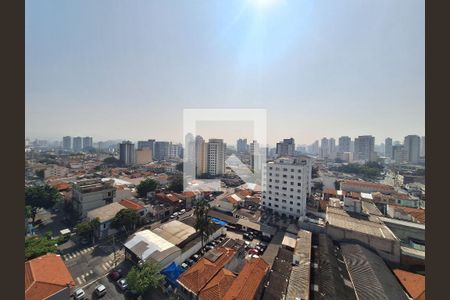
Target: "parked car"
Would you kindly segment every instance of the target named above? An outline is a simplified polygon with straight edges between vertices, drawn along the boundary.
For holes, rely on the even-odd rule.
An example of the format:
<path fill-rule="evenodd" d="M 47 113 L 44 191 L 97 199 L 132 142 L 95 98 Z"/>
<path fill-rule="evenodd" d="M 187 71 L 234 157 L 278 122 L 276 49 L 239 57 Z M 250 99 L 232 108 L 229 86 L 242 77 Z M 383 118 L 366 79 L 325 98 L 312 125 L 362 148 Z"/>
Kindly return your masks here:
<path fill-rule="evenodd" d="M 195 261 L 191 259 L 187 259 L 189 260 L 186 260 L 186 263 L 190 266 L 192 266 L 195 262 Z"/>
<path fill-rule="evenodd" d="M 189 267 L 186 263 L 182 263 L 181 266 L 184 270 L 188 269 Z"/>
<path fill-rule="evenodd" d="M 181 215 L 185 213 L 187 211 L 185 209 L 181 209 L 179 213 L 179 215 Z"/>
<path fill-rule="evenodd" d="M 192 257 L 192 258 L 194 261 L 198 261 L 200 259 L 200 255 L 196 254 L 195 253 Z"/>
<path fill-rule="evenodd" d="M 79 300 L 85 299 L 86 294 L 85 293 L 83 289 L 81 288 L 79 288 L 75 290 L 73 294 L 74 299 Z"/>
<path fill-rule="evenodd" d="M 121 291 L 125 291 L 128 287 L 128 285 L 126 279 L 122 278 L 117 281 L 116 282 L 117 285 Z"/>
<path fill-rule="evenodd" d="M 254 237 L 251 233 L 244 233 L 243 236 L 244 239 L 251 241 L 255 238 Z"/>
<path fill-rule="evenodd" d="M 108 275 L 108 276 L 111 280 L 116 281 L 122 277 L 122 275 L 123 275 L 121 270 L 119 269 L 115 270 L 112 270 Z"/>
<path fill-rule="evenodd" d="M 103 297 L 106 293 L 106 287 L 102 284 L 100 284 L 95 287 L 95 291 L 94 291 L 98 298 Z"/>

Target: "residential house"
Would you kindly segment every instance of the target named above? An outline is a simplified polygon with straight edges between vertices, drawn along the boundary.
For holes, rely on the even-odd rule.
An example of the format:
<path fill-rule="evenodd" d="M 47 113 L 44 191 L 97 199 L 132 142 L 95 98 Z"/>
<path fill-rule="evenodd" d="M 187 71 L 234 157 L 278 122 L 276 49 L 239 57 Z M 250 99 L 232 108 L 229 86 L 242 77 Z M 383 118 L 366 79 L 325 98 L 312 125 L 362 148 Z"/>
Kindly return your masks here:
<path fill-rule="evenodd" d="M 128 208 L 114 201 L 113 203 L 108 204 L 99 208 L 87 212 L 87 219 L 90 221 L 95 219 L 99 219 L 100 225 L 97 232 L 95 232 L 95 236 L 100 239 L 105 238 L 117 232 L 117 230 L 111 227 L 111 223 L 118 212 L 122 210 Z"/>

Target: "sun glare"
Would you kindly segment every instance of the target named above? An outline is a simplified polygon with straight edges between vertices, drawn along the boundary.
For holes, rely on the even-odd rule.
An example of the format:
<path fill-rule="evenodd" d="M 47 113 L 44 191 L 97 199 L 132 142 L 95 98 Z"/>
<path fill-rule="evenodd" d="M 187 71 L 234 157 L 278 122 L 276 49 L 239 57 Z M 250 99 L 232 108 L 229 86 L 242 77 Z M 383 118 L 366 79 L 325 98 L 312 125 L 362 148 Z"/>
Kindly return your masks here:
<path fill-rule="evenodd" d="M 281 0 L 249 0 L 250 3 L 258 8 L 263 9 L 269 8 Z"/>

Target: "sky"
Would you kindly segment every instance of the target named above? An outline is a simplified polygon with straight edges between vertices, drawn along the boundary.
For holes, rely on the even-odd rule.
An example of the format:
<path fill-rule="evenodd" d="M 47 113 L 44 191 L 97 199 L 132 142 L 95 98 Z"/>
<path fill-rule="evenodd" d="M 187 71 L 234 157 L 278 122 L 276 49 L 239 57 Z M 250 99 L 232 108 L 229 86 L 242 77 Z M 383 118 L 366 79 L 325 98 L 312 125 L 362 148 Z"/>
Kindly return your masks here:
<path fill-rule="evenodd" d="M 25 14 L 26 72 L 26 138 L 59 139 L 66 135 L 94 136 L 94 140 L 123 139 L 137 140 L 148 139 L 183 141 L 183 109 L 202 108 L 261 108 L 267 111 L 267 140 L 271 145 L 284 138 L 294 137 L 297 144 L 309 144 L 323 137 L 374 135 L 378 144 L 388 135 L 397 141 L 410 134 L 425 135 L 425 94 L 424 71 L 425 63 L 424 0 L 383 0 L 371 1 L 349 0 L 230 0 L 98 1 L 27 0 Z M 238 137 L 247 137 L 248 128 L 241 130 L 231 125 L 230 129 L 217 126 L 216 137 L 235 142 Z"/>

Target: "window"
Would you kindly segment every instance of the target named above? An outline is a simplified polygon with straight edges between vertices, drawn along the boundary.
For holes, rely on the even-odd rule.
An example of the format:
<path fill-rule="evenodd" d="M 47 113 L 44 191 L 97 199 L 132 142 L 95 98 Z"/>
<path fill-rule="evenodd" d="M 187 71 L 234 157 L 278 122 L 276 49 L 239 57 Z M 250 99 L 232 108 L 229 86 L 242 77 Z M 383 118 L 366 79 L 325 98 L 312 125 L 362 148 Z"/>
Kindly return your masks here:
<path fill-rule="evenodd" d="M 301 186 L 301 183 L 298 183 L 297 186 Z"/>
<path fill-rule="evenodd" d="M 286 194 L 283 193 L 282 195 L 285 197 L 286 197 Z"/>
<path fill-rule="evenodd" d="M 269 182 L 272 182 L 272 179 L 269 179 Z"/>
<path fill-rule="evenodd" d="M 269 200 L 272 200 L 272 197 L 268 197 Z"/>
<path fill-rule="evenodd" d="M 269 167 L 269 170 L 272 170 L 273 168 L 274 167 Z"/>
<path fill-rule="evenodd" d="M 293 208 L 289 208 L 290 211 L 293 211 Z"/>
<path fill-rule="evenodd" d="M 294 172 L 294 169 L 291 169 L 291 172 Z"/>
<path fill-rule="evenodd" d="M 300 204 L 301 203 L 297 202 L 297 206 L 300 206 Z"/>
<path fill-rule="evenodd" d="M 299 193 L 301 193 L 301 190 L 299 189 L 296 191 Z"/>
<path fill-rule="evenodd" d="M 266 203 L 267 202 L 263 201 L 263 205 L 266 205 Z"/>
<path fill-rule="evenodd" d="M 277 168 L 274 169 L 277 171 L 279 171 L 281 169 L 277 167 Z"/>
<path fill-rule="evenodd" d="M 282 200 L 282 203 L 286 203 L 286 200 Z"/>
<path fill-rule="evenodd" d="M 279 198 L 274 198 L 277 203 L 279 200 Z"/>
<path fill-rule="evenodd" d="M 277 204 L 275 204 L 275 207 L 278 208 L 280 206 Z"/>
<path fill-rule="evenodd" d="M 275 189 L 279 189 L 279 186 L 275 186 Z"/>
<path fill-rule="evenodd" d="M 290 182 L 291 185 L 294 185 L 294 182 Z"/>
<path fill-rule="evenodd" d="M 287 188 L 285 187 L 283 187 L 282 190 L 287 190 Z"/>
<path fill-rule="evenodd" d="M 298 180 L 301 180 L 301 176 L 298 176 Z"/>
<path fill-rule="evenodd" d="M 283 171 L 288 171 L 288 169 L 287 168 L 283 168 Z"/>
<path fill-rule="evenodd" d="M 290 198 L 293 198 L 293 195 L 290 195 Z"/>
<path fill-rule="evenodd" d="M 292 205 L 293 205 L 293 201 L 288 202 Z"/>
<path fill-rule="evenodd" d="M 294 179 L 294 176 L 292 175 L 289 177 L 292 179 Z"/>
<path fill-rule="evenodd" d="M 300 209 L 297 209 L 297 213 L 300 213 Z"/>
<path fill-rule="evenodd" d="M 290 188 L 290 190 L 292 193 L 294 189 L 292 188 Z"/>
<path fill-rule="evenodd" d="M 298 169 L 298 173 L 301 173 L 301 169 Z"/>
<path fill-rule="evenodd" d="M 300 196 L 297 196 L 297 199 L 300 199 Z"/>
<path fill-rule="evenodd" d="M 284 206 L 282 206 L 282 209 L 284 210 L 288 209 Z"/>
<path fill-rule="evenodd" d="M 283 175 L 283 178 L 287 178 L 287 175 Z"/>
<path fill-rule="evenodd" d="M 272 204 L 270 203 L 267 205 L 272 206 Z"/>
<path fill-rule="evenodd" d="M 287 181 L 283 181 L 283 184 L 287 184 Z"/>

